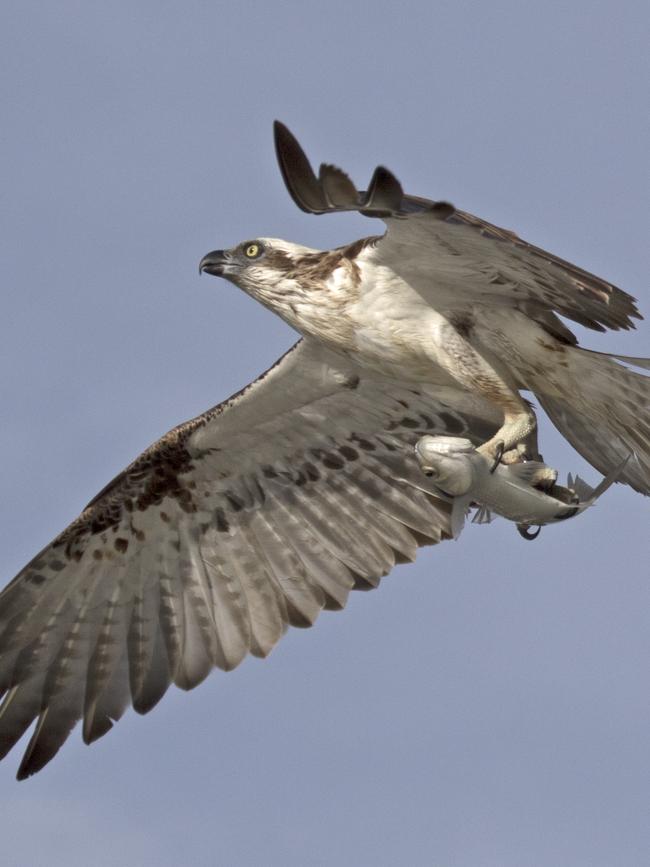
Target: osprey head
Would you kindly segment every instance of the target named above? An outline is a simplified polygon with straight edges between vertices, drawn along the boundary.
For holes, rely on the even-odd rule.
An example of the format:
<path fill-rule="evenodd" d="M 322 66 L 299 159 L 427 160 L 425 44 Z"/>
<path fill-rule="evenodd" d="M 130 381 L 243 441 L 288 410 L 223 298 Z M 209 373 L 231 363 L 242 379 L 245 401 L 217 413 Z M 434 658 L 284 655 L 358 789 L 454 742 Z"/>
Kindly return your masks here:
<path fill-rule="evenodd" d="M 247 241 L 227 250 L 215 250 L 204 256 L 199 265 L 199 271 L 222 277 L 229 280 L 263 303 L 268 303 L 273 306 L 272 300 L 282 288 L 289 290 L 306 266 L 308 261 L 320 256 L 320 252 L 300 245 L 287 242 L 277 239 L 261 238 Z"/>
<path fill-rule="evenodd" d="M 354 258 L 360 246 L 355 245 L 330 251 L 320 251 L 277 239 L 262 238 L 247 241 L 227 250 L 213 250 L 200 261 L 199 271 L 226 278 L 280 316 L 301 333 L 321 333 L 323 318 L 330 319 L 348 302 L 354 299 L 358 276 Z"/>

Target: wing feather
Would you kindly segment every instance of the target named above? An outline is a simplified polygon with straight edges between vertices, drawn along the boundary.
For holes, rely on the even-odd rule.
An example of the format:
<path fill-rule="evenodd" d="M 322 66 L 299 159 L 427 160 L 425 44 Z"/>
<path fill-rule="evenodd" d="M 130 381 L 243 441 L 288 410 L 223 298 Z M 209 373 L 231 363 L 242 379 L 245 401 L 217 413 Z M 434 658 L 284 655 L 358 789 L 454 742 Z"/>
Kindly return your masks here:
<path fill-rule="evenodd" d="M 394 175 L 381 166 L 376 169 L 367 192 L 357 191 L 342 170 L 323 165 L 317 178 L 302 148 L 287 127 L 276 120 L 274 127 L 276 153 L 284 181 L 291 196 L 302 210 L 316 214 L 354 210 L 371 217 L 383 217 L 388 227 L 387 233 L 372 245 L 372 255 L 381 264 L 389 267 L 426 296 L 432 295 L 453 305 L 474 302 L 514 306 L 570 342 L 575 342 L 573 335 L 552 313 L 558 313 L 586 327 L 596 330 L 634 328 L 633 320 L 642 318 L 632 296 L 605 280 L 520 238 L 516 234 L 443 202 L 406 195 Z"/>
<path fill-rule="evenodd" d="M 111 718 L 118 719 L 128 703 L 126 656 L 126 634 L 128 618 L 132 604 L 130 596 L 132 591 L 126 589 L 124 579 L 115 582 L 112 595 L 105 601 L 103 614 L 95 646 L 87 665 L 83 714 L 83 738 L 86 743 L 90 743 L 108 731 L 112 725 Z"/>
<path fill-rule="evenodd" d="M 250 636 L 248 646 L 252 654 L 259 657 L 266 657 L 286 630 L 290 620 L 290 616 L 285 599 L 278 590 L 273 580 L 273 547 L 254 546 L 250 549 L 245 546 L 250 540 L 249 528 L 243 528 L 241 544 L 244 556 L 233 557 L 230 563 L 223 561 L 224 573 L 228 572 L 241 588 L 248 615 L 247 622 Z M 252 563 L 252 571 L 247 567 Z"/>
<path fill-rule="evenodd" d="M 230 671 L 248 654 L 266 656 L 289 626 L 313 625 L 322 609 L 342 609 L 351 589 L 375 587 L 396 563 L 414 559 L 417 547 L 449 537 L 449 505 L 400 481 L 419 473 L 412 446 L 422 431 L 465 433 L 479 442 L 500 425 L 500 417 L 487 405 L 445 388 L 444 397 L 359 370 L 316 344 L 301 341 L 271 370 L 230 400 L 172 431 L 144 453 L 87 506 L 81 516 L 37 556 L 0 595 L 0 690 L 5 694 L 0 713 L 0 755 L 8 752 L 35 720 L 36 725 L 19 770 L 21 779 L 37 771 L 54 756 L 78 720 L 83 719 L 83 739 L 89 743 L 106 733 L 130 703 L 142 714 L 153 708 L 172 682 L 186 690 L 198 685 L 214 667 Z M 343 182 L 329 191 L 330 196 L 344 195 Z"/>
<path fill-rule="evenodd" d="M 147 713 L 159 702 L 172 682 L 172 675 L 162 630 L 162 625 L 158 616 L 160 585 L 154 578 L 150 576 L 148 583 L 135 592 L 126 643 L 129 672 L 129 687 L 134 708 L 140 714 Z"/>

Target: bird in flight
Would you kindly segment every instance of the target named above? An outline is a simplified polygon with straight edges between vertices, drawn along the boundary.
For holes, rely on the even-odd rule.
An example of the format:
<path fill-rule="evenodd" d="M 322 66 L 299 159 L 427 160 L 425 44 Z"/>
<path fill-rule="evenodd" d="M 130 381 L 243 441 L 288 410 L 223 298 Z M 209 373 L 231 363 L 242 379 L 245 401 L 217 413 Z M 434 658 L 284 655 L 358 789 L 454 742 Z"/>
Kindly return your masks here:
<path fill-rule="evenodd" d="M 87 744 L 106 734 L 129 705 L 146 714 L 173 684 L 190 690 L 215 667 L 231 671 L 248 654 L 265 657 L 289 626 L 310 627 L 322 609 L 342 609 L 351 589 L 373 589 L 395 564 L 414 560 L 418 547 L 450 538 L 450 504 L 428 490 L 413 447 L 424 434 L 466 437 L 494 462 L 537 458 L 536 417 L 521 390 L 532 391 L 563 436 L 604 475 L 633 454 L 618 478 L 644 494 L 650 493 L 650 378 L 629 368 L 648 368 L 649 361 L 582 350 L 565 319 L 599 331 L 631 328 L 640 315 L 631 296 L 607 282 L 445 202 L 406 195 L 391 172 L 379 166 L 365 192 L 358 192 L 344 172 L 325 163 L 316 176 L 295 137 L 276 121 L 275 142 L 280 169 L 291 196 L 302 210 L 316 214 L 352 210 L 384 221 L 388 231 L 324 252 L 277 239 L 259 238 L 204 256 L 199 271 L 225 278 L 272 310 L 303 336 L 272 368 L 236 395 L 164 435 L 110 482 L 72 523 L 16 576 L 0 597 L 0 758 L 36 723 L 17 774 L 25 779 L 51 760 L 80 719 Z"/>

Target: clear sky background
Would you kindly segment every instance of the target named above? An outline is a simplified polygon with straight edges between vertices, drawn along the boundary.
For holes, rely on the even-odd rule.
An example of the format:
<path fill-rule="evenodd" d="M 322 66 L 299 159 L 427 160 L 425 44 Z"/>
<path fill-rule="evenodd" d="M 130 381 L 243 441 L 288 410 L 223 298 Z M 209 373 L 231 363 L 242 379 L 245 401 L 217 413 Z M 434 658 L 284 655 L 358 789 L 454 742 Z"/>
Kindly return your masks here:
<path fill-rule="evenodd" d="M 271 122 L 277 116 L 295 131 L 313 159 L 338 162 L 363 186 L 379 161 L 394 169 L 409 192 L 449 200 L 621 285 L 650 313 L 647 162 L 648 15 L 642 2 L 254 2 L 38 2 L 4 0 L 0 27 L 1 155 L 0 260 L 0 573 L 7 581 L 117 472 L 165 430 L 228 396 L 268 367 L 296 338 L 286 325 L 228 284 L 196 273 L 202 254 L 256 235 L 281 236 L 317 247 L 330 247 L 381 228 L 358 216 L 310 218 L 297 210 L 284 190 L 272 149 Z M 417 564 L 396 569 L 373 594 L 353 594 L 346 612 L 323 615 L 312 631 L 291 631 L 266 661 L 249 660 L 233 674 L 216 673 L 192 694 L 173 689 L 148 717 L 129 712 L 107 737 L 88 749 L 76 731 L 52 764 L 26 783 L 16 784 L 17 750 L 0 766 L 0 856 L 5 867 L 235 865 L 412 865 L 416 867 L 640 867 L 650 860 L 649 502 L 617 485 L 593 511 L 526 544 L 507 522 L 468 527 L 460 541 L 421 551 Z M 642 322 L 636 334 L 580 335 L 592 347 L 650 356 L 650 326 Z M 599 479 L 542 421 L 542 452 L 552 465 Z"/>

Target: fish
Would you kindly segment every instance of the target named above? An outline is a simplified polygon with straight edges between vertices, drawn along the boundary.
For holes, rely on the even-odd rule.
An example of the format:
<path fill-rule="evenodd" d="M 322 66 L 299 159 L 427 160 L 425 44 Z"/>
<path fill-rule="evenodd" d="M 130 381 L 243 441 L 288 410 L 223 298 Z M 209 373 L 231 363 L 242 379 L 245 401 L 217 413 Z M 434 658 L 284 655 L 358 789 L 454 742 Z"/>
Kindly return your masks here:
<path fill-rule="evenodd" d="M 588 508 L 617 480 L 631 456 L 629 455 L 594 488 L 579 477 L 569 474 L 566 487 L 554 484 L 546 491 L 537 486 L 540 479 L 557 479 L 557 472 L 541 461 L 528 461 L 510 464 L 494 464 L 493 459 L 480 453 L 468 438 L 449 436 L 423 436 L 415 445 L 416 456 L 421 469 L 432 485 L 433 491 L 407 481 L 419 489 L 452 502 L 451 531 L 454 540 L 460 535 L 472 505 L 478 505 L 472 523 L 489 523 L 495 513 L 515 523 L 520 534 L 529 541 L 537 537 L 542 526 L 561 522 L 579 515 Z M 531 532 L 531 527 L 538 527 L 537 532 Z"/>

